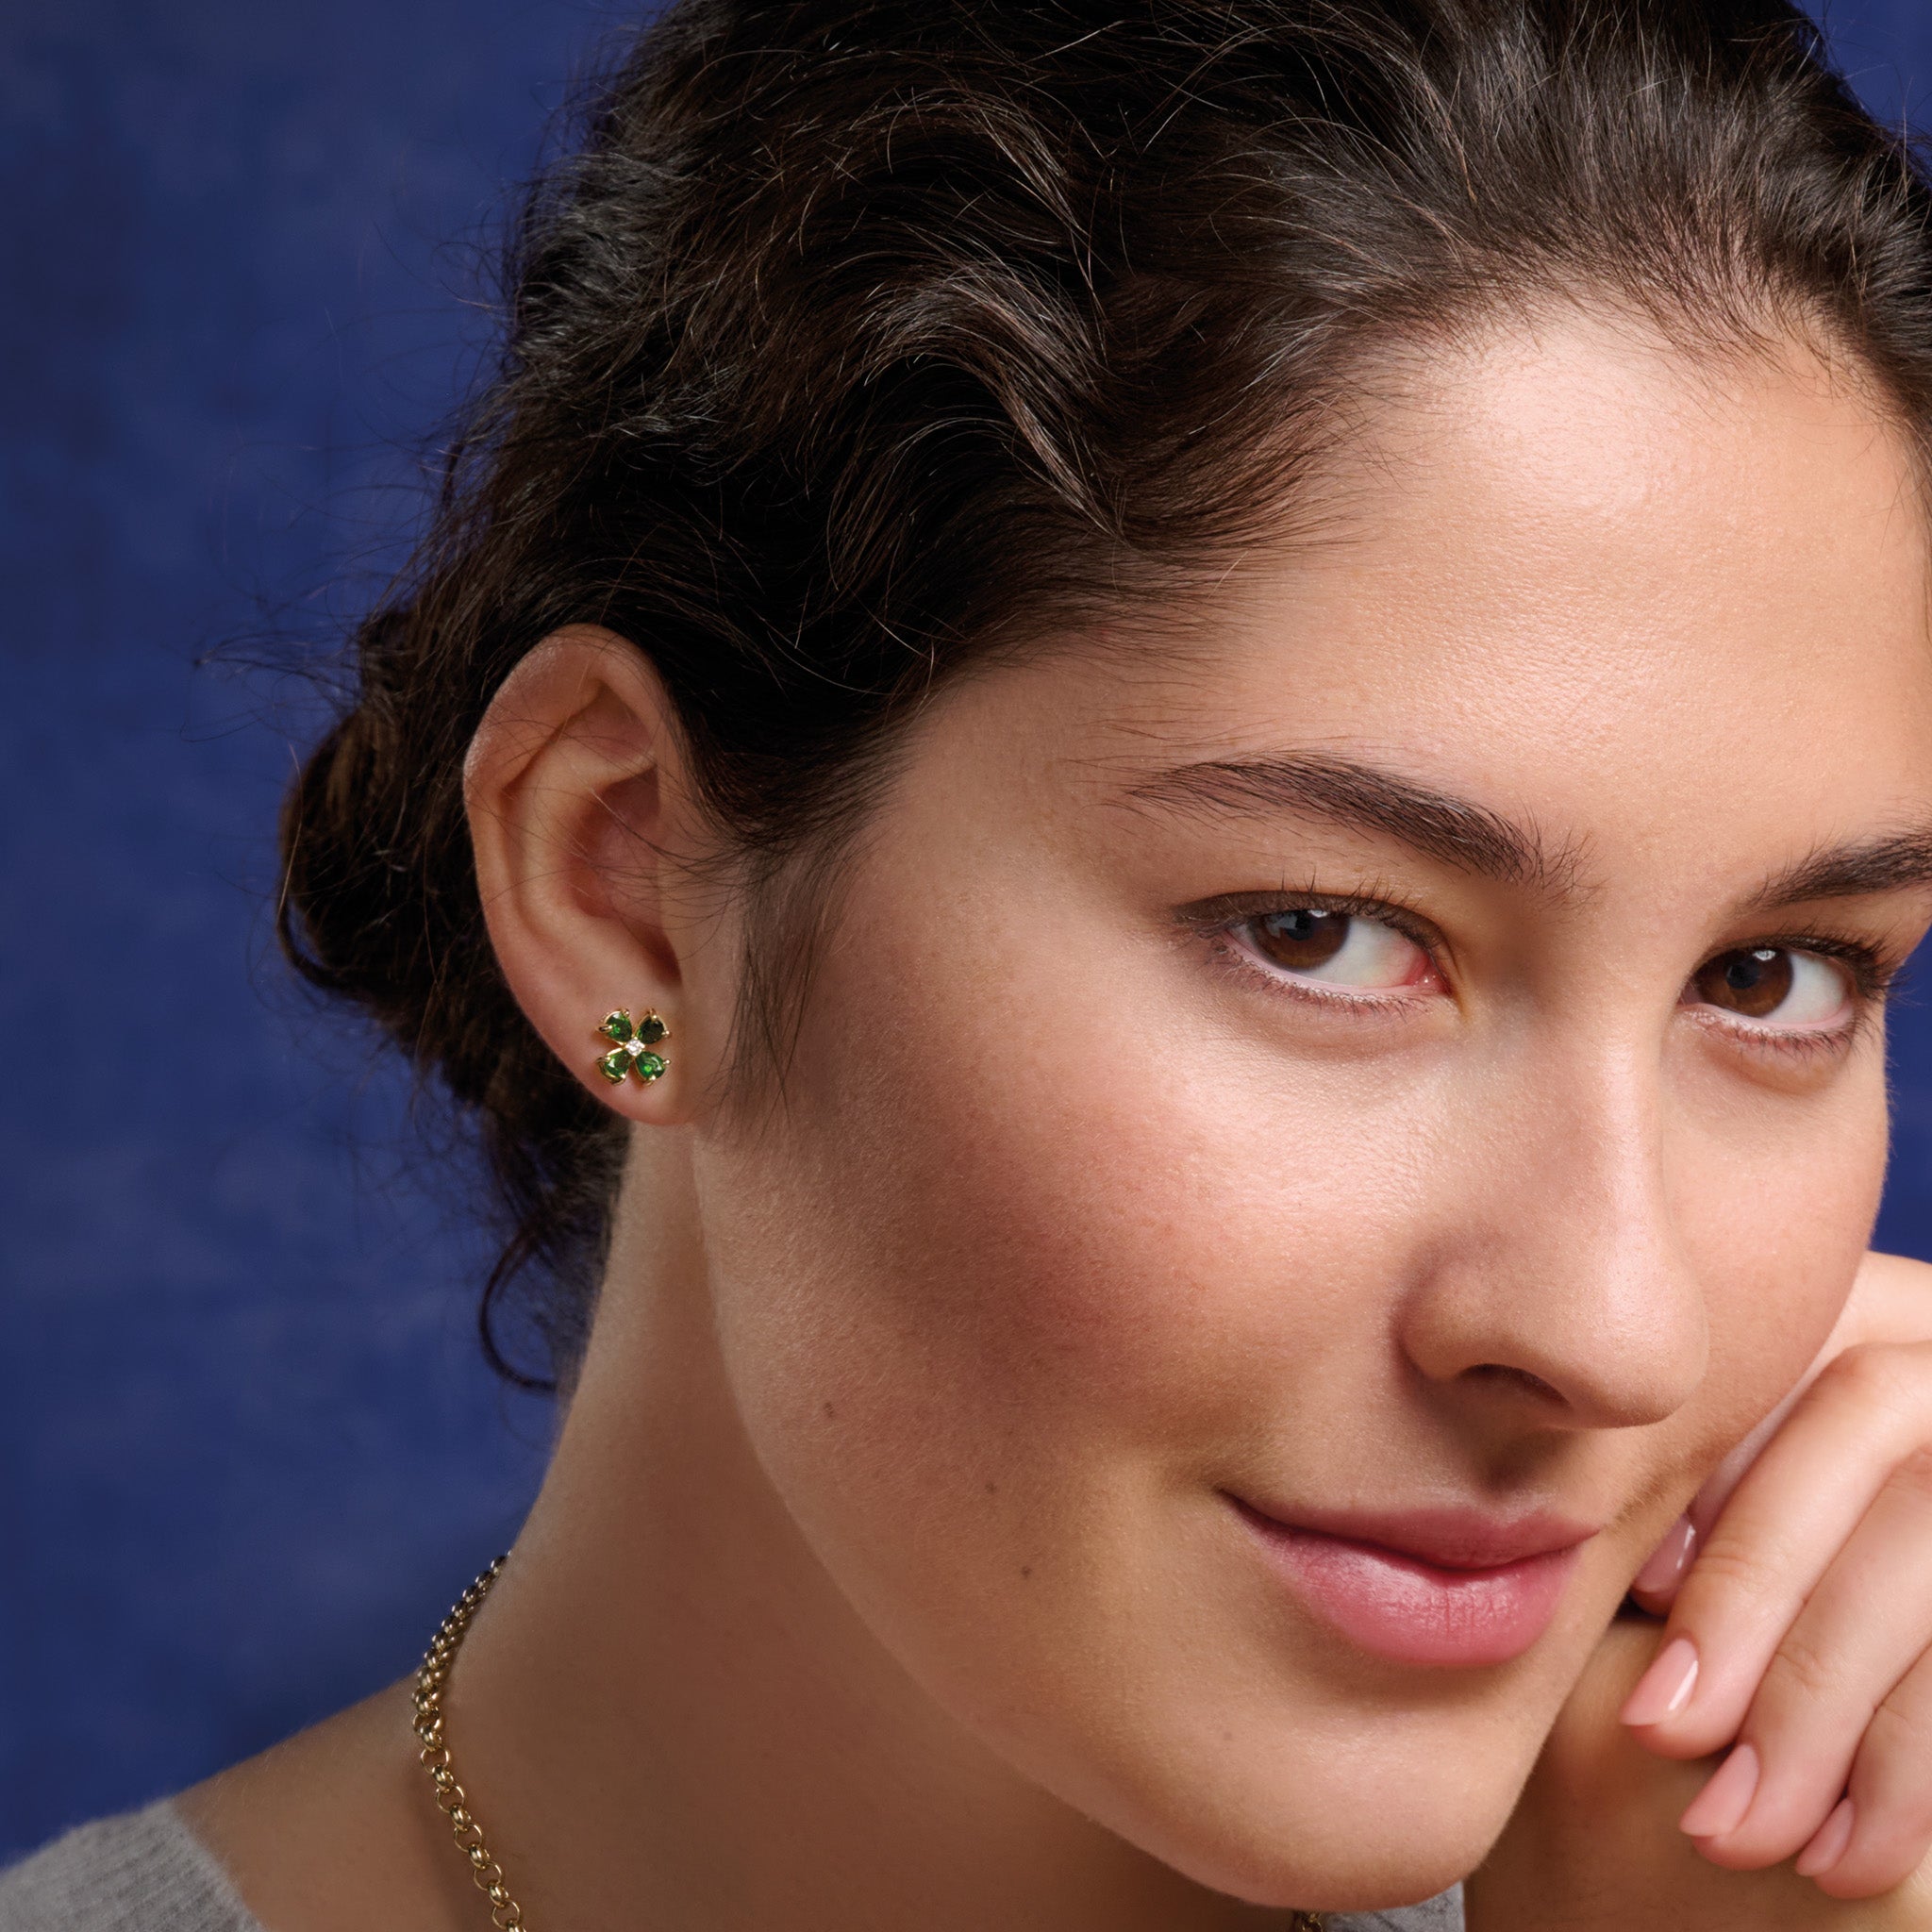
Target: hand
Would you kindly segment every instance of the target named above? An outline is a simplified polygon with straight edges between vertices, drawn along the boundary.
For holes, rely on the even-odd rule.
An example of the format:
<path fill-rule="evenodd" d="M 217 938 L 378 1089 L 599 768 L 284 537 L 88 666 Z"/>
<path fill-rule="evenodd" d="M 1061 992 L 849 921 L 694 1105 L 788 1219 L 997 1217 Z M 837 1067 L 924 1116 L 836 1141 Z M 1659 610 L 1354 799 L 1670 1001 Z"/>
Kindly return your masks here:
<path fill-rule="evenodd" d="M 1932 1268 L 1895 1257 L 1868 1256 L 1843 1317 L 1800 1387 L 1731 1457 L 1639 1580 L 1638 1599 L 1670 1613 L 1655 1659 L 1624 1707 L 1623 1720 L 1648 1749 L 1671 1759 L 1696 1759 L 1731 1747 L 1680 1819 L 1707 1860 L 1734 1871 L 1757 1871 L 1796 1857 L 1796 1871 L 1836 1899 L 1868 1899 L 1898 1886 L 1919 1868 L 1932 1843 Z"/>
<path fill-rule="evenodd" d="M 1511 1821 L 1485 1863 L 1465 1884 L 1468 1932 L 1634 1932 L 1634 1928 L 1669 1927 L 1671 1932 L 1925 1932 L 1932 1924 L 1932 1864 L 1883 1897 L 1853 1902 L 1827 1897 L 1786 1865 L 1751 1873 L 1718 1869 L 1676 1827 L 1677 1817 L 1710 1774 L 1711 1762 L 1670 1762 L 1643 1750 L 1618 1719 L 1619 1707 L 1657 1651 L 1659 1630 L 1653 1623 L 1624 1619 L 1612 1625 L 1564 1708 Z"/>

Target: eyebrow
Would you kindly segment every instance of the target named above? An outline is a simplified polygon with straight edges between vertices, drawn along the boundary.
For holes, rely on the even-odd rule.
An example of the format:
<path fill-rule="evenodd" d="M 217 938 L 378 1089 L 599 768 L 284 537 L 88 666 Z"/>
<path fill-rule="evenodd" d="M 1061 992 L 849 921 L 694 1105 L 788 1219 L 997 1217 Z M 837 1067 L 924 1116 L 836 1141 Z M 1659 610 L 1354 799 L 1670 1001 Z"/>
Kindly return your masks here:
<path fill-rule="evenodd" d="M 1750 900 L 1747 909 L 1760 910 L 1808 901 L 1893 892 L 1932 886 L 1932 825 L 1822 849 L 1769 879 Z"/>
<path fill-rule="evenodd" d="M 1560 897 L 1574 897 L 1580 891 L 1574 844 L 1550 850 L 1535 825 L 1373 763 L 1325 755 L 1297 753 L 1193 762 L 1158 771 L 1130 785 L 1126 798 L 1219 817 L 1251 818 L 1291 815 L 1380 833 L 1468 874 Z M 1880 894 L 1932 887 L 1932 824 L 1916 828 L 1821 848 L 1766 879 L 1742 904 L 1743 911 L 1762 911 L 1808 901 Z"/>
<path fill-rule="evenodd" d="M 1535 826 L 1378 766 L 1351 759 L 1310 754 L 1289 754 L 1244 759 L 1211 759 L 1168 768 L 1129 786 L 1126 797 L 1216 817 L 1267 817 L 1286 814 L 1383 833 L 1425 855 L 1475 875 L 1559 894 L 1574 891 L 1574 865 L 1571 853 L 1550 854 Z"/>

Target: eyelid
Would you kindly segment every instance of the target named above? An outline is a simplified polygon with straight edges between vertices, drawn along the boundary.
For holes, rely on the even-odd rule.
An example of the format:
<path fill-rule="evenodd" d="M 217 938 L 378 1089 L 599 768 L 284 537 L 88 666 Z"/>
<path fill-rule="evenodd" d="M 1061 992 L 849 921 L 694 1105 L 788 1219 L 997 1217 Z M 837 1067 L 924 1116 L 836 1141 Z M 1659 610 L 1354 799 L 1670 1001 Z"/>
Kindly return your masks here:
<path fill-rule="evenodd" d="M 1837 960 L 1852 971 L 1855 979 L 1880 991 L 1895 977 L 1902 962 L 1888 960 L 1876 945 L 1831 935 L 1814 934 L 1798 934 L 1774 941 Z"/>
<path fill-rule="evenodd" d="M 1440 998 L 1446 988 L 1441 936 L 1430 922 L 1401 903 L 1370 893 L 1285 889 L 1222 895 L 1177 910 L 1174 922 L 1191 935 L 1210 941 L 1232 970 L 1242 972 L 1269 990 L 1314 1003 L 1349 1008 L 1360 1013 L 1386 1012 L 1414 1005 L 1419 995 L 1411 989 L 1355 990 L 1296 976 L 1240 944 L 1235 936 L 1241 926 L 1270 912 L 1306 908 L 1348 915 L 1386 924 L 1417 946 L 1444 985 L 1426 997 Z"/>
<path fill-rule="evenodd" d="M 1801 1058 L 1821 1053 L 1837 1054 L 1851 1046 L 1872 1025 L 1879 1002 L 1856 996 L 1850 1016 L 1840 1024 L 1822 1028 L 1784 1027 L 1745 1020 L 1703 1003 L 1692 1004 L 1685 1010 L 1694 1024 L 1722 1033 L 1747 1050 Z"/>
<path fill-rule="evenodd" d="M 1417 911 L 1395 899 L 1370 892 L 1342 893 L 1284 887 L 1279 890 L 1221 895 L 1179 909 L 1175 921 L 1192 932 L 1207 934 L 1224 931 L 1268 913 L 1303 908 L 1373 920 L 1391 926 L 1425 952 L 1440 972 L 1445 944 L 1439 930 Z"/>

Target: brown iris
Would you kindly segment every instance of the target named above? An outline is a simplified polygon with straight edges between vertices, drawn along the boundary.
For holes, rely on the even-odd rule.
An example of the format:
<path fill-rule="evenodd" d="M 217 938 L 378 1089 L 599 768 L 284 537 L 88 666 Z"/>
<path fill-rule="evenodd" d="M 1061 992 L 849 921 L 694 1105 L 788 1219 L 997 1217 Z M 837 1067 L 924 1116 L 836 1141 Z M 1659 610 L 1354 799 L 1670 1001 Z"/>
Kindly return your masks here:
<path fill-rule="evenodd" d="M 1791 957 L 1788 949 L 1759 947 L 1731 951 L 1717 956 L 1697 971 L 1692 982 L 1699 998 L 1711 1006 L 1755 1019 L 1765 1018 L 1776 1011 L 1790 994 L 1795 975 Z"/>
<path fill-rule="evenodd" d="M 1274 963 L 1291 970 L 1307 971 L 1326 964 L 1338 955 L 1348 939 L 1352 920 L 1350 914 L 1306 908 L 1295 908 L 1266 913 L 1254 919 L 1249 927 L 1257 949 Z"/>

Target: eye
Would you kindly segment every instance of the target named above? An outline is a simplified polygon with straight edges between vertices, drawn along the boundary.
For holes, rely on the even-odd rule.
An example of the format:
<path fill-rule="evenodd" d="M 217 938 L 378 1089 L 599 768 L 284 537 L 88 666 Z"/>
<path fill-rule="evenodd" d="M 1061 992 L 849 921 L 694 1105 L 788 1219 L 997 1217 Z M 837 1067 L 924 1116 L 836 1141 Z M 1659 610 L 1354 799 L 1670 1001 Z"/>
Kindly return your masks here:
<path fill-rule="evenodd" d="M 1795 1030 L 1825 1030 L 1848 1018 L 1853 1002 L 1851 978 L 1843 965 L 1821 955 L 1791 947 L 1760 946 L 1724 952 L 1706 963 L 1693 976 L 1686 993 L 1697 1002 L 1754 1023 Z"/>
<path fill-rule="evenodd" d="M 1430 958 L 1415 941 L 1388 923 L 1357 913 L 1300 907 L 1273 910 L 1247 918 L 1237 930 L 1262 960 L 1298 978 L 1336 986 L 1385 991 L 1415 985 L 1431 976 Z"/>

